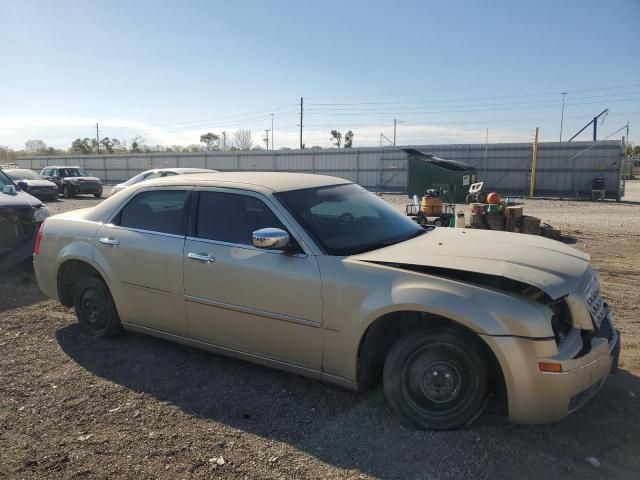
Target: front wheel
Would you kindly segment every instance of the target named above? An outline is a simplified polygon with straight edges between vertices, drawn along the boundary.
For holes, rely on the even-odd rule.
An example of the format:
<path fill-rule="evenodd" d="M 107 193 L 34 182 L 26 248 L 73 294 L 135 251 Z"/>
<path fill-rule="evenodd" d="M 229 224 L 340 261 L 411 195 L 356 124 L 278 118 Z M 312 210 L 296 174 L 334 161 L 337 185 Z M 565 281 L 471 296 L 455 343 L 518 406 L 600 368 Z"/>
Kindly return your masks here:
<path fill-rule="evenodd" d="M 391 407 L 404 425 L 418 429 L 445 430 L 461 428 L 471 423 L 480 415 L 485 405 L 487 393 L 487 370 L 486 363 L 475 342 L 463 333 L 455 330 L 437 331 L 423 328 L 411 331 L 399 339 L 388 354 L 384 367 L 383 380 L 386 397 Z"/>
<path fill-rule="evenodd" d="M 73 193 L 69 186 L 64 186 L 63 189 L 63 197 L 67 199 L 69 199 L 73 197 Z"/>
<path fill-rule="evenodd" d="M 122 333 L 122 327 L 112 297 L 106 284 L 101 280 L 95 277 L 86 277 L 78 282 L 75 291 L 74 299 L 76 315 L 80 324 L 84 330 L 93 336 L 98 337 L 111 337 L 116 336 Z"/>
<path fill-rule="evenodd" d="M 100 190 L 96 192 L 95 191 L 94 196 L 96 198 L 101 198 L 103 194 L 103 192 L 104 191 Z"/>

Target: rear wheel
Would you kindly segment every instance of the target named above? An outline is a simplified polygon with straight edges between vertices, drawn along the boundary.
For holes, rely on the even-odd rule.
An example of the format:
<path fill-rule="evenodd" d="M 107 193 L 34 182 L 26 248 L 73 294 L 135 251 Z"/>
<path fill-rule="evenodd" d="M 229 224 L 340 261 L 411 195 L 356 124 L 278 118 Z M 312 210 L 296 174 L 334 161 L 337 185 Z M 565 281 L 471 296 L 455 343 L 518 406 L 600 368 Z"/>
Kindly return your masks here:
<path fill-rule="evenodd" d="M 423 429 L 444 430 L 461 428 L 469 424 L 481 414 L 485 404 L 487 392 L 487 370 L 486 363 L 475 342 L 463 333 L 455 330 L 438 331 L 423 329 L 417 329 L 406 334 L 393 346 L 385 361 L 383 379 L 385 393 L 391 407 L 404 425 L 412 428 Z"/>
<path fill-rule="evenodd" d="M 86 277 L 78 282 L 75 291 L 74 301 L 76 314 L 79 322 L 83 329 L 93 336 L 98 337 L 111 337 L 116 336 L 122 333 L 122 327 L 112 298 L 108 288 L 103 281 L 95 277 Z"/>

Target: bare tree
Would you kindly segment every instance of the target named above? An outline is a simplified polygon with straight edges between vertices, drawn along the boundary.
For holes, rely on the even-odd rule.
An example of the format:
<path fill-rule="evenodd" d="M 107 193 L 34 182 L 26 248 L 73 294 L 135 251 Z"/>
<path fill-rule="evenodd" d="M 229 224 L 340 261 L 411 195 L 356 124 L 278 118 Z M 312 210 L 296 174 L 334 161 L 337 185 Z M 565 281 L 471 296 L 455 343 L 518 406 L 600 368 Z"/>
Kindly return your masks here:
<path fill-rule="evenodd" d="M 47 153 L 47 146 L 43 140 L 37 139 L 33 139 L 25 141 L 25 149 L 29 154 L 34 155 L 42 154 Z"/>
<path fill-rule="evenodd" d="M 251 131 L 246 129 L 240 129 L 235 132 L 234 137 L 234 143 L 236 147 L 240 150 L 250 150 L 253 145 Z"/>
<path fill-rule="evenodd" d="M 330 140 L 335 140 L 335 145 L 339 148 L 340 148 L 342 139 L 342 133 L 334 129 L 330 132 L 331 136 Z"/>
<path fill-rule="evenodd" d="M 132 139 L 131 144 L 131 149 L 130 149 L 132 153 L 140 153 L 146 150 L 146 144 L 145 146 L 146 140 L 142 137 L 138 135 Z"/>

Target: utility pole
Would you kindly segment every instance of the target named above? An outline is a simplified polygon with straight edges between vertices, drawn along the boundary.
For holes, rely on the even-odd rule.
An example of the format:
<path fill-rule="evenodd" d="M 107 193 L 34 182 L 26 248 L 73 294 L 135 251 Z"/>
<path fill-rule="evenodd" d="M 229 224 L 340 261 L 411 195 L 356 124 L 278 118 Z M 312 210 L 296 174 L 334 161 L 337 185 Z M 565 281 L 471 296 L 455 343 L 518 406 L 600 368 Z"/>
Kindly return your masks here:
<path fill-rule="evenodd" d="M 538 152 L 539 127 L 536 127 L 535 131 L 534 142 L 532 148 L 532 156 L 531 173 L 530 180 L 529 197 L 531 198 L 534 196 L 536 175 Z"/>
<path fill-rule="evenodd" d="M 97 152 L 99 155 L 100 151 L 100 146 L 99 129 L 99 125 L 97 121 L 96 126 L 96 130 Z"/>
<path fill-rule="evenodd" d="M 397 120 L 398 119 L 394 118 L 394 123 L 393 140 L 393 144 L 395 147 L 396 143 L 396 134 Z"/>
<path fill-rule="evenodd" d="M 223 131 L 222 134 L 223 139 L 222 146 L 222 150 L 225 151 L 226 151 L 226 131 Z"/>
<path fill-rule="evenodd" d="M 560 133 L 560 142 L 562 142 L 563 122 L 564 113 L 565 103 L 565 98 L 568 93 L 569 92 L 561 92 L 562 98 L 562 110 L 561 114 Z"/>
<path fill-rule="evenodd" d="M 488 145 L 488 141 L 489 131 L 487 127 L 486 132 L 485 144 L 484 159 L 484 170 L 483 181 L 486 182 L 487 180 L 487 161 Z"/>
<path fill-rule="evenodd" d="M 270 129 L 265 129 L 265 136 L 264 140 L 266 144 L 266 150 L 269 150 L 269 135 Z"/>
<path fill-rule="evenodd" d="M 272 135 L 271 140 L 271 148 L 273 151 L 275 147 L 274 140 L 275 135 L 274 126 L 274 115 L 275 114 L 271 113 L 271 131 Z"/>
<path fill-rule="evenodd" d="M 303 149 L 303 101 L 303 97 L 301 97 L 300 102 L 300 149 Z"/>

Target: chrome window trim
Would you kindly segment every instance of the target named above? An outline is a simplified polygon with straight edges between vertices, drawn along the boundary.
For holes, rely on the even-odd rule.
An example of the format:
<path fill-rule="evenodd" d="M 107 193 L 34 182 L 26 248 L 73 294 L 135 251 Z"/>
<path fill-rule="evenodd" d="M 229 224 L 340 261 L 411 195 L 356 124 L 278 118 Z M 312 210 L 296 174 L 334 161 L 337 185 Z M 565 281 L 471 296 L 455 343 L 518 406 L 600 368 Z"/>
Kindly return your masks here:
<path fill-rule="evenodd" d="M 104 226 L 107 228 L 118 230 L 129 231 L 138 233 L 149 234 L 173 238 L 177 238 L 184 239 L 186 235 L 182 235 L 160 232 L 147 230 L 128 227 L 123 227 L 109 223 Z"/>
<path fill-rule="evenodd" d="M 196 237 L 188 236 L 187 235 L 186 240 L 211 244 L 233 248 L 238 248 L 274 254 L 280 255 L 288 253 L 284 250 L 276 249 L 262 249 L 249 244 L 245 244 L 222 241 L 208 239 Z M 305 253 L 295 252 L 297 253 L 291 253 L 287 256 L 299 258 L 305 258 L 309 256 Z"/>

